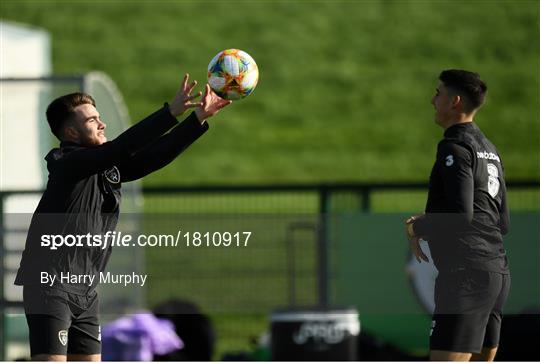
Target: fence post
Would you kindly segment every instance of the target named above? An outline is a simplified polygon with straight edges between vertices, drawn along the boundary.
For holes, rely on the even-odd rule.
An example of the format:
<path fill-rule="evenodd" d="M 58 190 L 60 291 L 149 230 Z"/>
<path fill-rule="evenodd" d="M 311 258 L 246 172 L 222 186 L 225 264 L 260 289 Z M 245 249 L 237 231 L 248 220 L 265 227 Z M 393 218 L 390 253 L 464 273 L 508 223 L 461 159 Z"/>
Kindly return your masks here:
<path fill-rule="evenodd" d="M 370 211 L 371 207 L 371 188 L 367 186 L 363 186 L 361 190 L 362 200 L 362 212 L 366 213 Z"/>
<path fill-rule="evenodd" d="M 318 304 L 321 306 L 328 306 L 328 279 L 329 275 L 328 268 L 328 237 L 327 233 L 328 227 L 328 217 L 329 208 L 328 210 L 329 198 L 329 190 L 326 186 L 322 186 L 319 190 L 319 229 L 317 253 L 318 267 L 317 271 L 318 273 L 317 277 L 318 287 Z"/>

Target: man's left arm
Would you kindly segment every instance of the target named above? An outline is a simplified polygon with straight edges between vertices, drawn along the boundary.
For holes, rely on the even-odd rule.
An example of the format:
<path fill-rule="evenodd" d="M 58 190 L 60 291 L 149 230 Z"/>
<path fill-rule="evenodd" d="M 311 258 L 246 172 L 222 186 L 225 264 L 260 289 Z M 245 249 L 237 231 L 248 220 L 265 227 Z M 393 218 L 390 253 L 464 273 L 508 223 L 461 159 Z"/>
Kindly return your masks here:
<path fill-rule="evenodd" d="M 222 109 L 232 103 L 232 101 L 223 99 L 218 96 L 213 92 L 207 83 L 202 98 L 202 102 L 189 117 L 167 134 L 158 139 L 154 144 L 136 154 L 127 161 L 119 165 L 121 181 L 126 182 L 135 180 L 141 178 L 150 173 L 161 168 L 169 163 L 173 160 L 184 150 L 209 129 L 206 120 L 216 114 Z"/>
<path fill-rule="evenodd" d="M 470 224 L 473 218 L 474 188 L 473 161 L 471 152 L 463 146 L 452 142 L 443 142 L 439 147 L 437 159 L 437 166 L 442 176 L 446 207 L 444 213 L 429 213 L 412 221 L 412 230 L 416 236 L 429 240 L 433 236 L 439 236 L 458 233 L 465 230 Z"/>
<path fill-rule="evenodd" d="M 118 165 L 122 182 L 127 182 L 139 179 L 153 172 L 162 168 L 171 162 L 201 136 L 207 131 L 209 127 L 206 121 L 200 122 L 194 111 L 181 123 L 175 127 L 168 133 L 162 136 L 151 145 L 135 154 L 129 159 Z"/>
<path fill-rule="evenodd" d="M 502 235 L 506 235 L 509 232 L 510 224 L 509 209 L 507 201 L 507 193 L 506 184 L 504 180 L 504 167 L 503 170 L 502 181 L 501 186 L 503 199 L 502 197 L 502 203 L 500 212 L 500 216 L 499 227 Z"/>

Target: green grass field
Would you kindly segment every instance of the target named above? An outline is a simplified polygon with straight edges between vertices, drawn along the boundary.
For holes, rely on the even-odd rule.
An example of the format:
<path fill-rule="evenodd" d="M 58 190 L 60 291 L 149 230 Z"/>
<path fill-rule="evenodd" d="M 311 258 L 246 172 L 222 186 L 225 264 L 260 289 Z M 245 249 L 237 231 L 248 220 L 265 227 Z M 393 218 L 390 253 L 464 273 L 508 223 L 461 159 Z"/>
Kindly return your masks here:
<path fill-rule="evenodd" d="M 208 61 L 220 50 L 233 47 L 244 49 L 257 60 L 260 70 L 260 83 L 252 96 L 233 105 L 213 120 L 211 131 L 180 159 L 169 167 L 147 178 L 144 184 L 213 184 L 412 180 L 426 180 L 433 160 L 436 144 L 442 133 L 433 123 L 433 109 L 430 103 L 440 70 L 447 68 L 465 68 L 479 71 L 491 89 L 487 104 L 476 120 L 501 151 L 509 178 L 540 178 L 540 52 L 539 7 L 535 1 L 226 1 L 5 1 L 0 5 L 2 19 L 31 24 L 51 31 L 54 74 L 71 74 L 97 70 L 105 71 L 116 81 L 125 98 L 133 121 L 138 120 L 172 97 L 185 71 L 204 83 Z"/>
<path fill-rule="evenodd" d="M 508 179 L 540 178 L 540 8 L 536 1 L 237 1 L 5 1 L 0 2 L 0 19 L 40 26 L 51 33 L 54 74 L 77 74 L 99 69 L 109 74 L 121 89 L 134 123 L 173 97 L 185 71 L 204 83 L 208 62 L 220 49 L 241 48 L 256 58 L 260 71 L 259 85 L 251 97 L 234 104 L 211 121 L 211 130 L 172 165 L 144 179 L 144 185 L 270 184 L 371 181 L 427 181 L 442 131 L 433 124 L 433 109 L 430 103 L 441 69 L 464 68 L 479 71 L 490 87 L 487 103 L 476 118 L 479 125 L 500 150 Z M 233 195 L 216 198 L 191 196 L 177 200 L 160 196 L 146 199 L 146 212 L 193 213 L 237 212 L 228 208 L 232 200 L 250 207 L 245 213 L 315 213 L 317 206 L 316 195 L 265 197 L 250 205 L 250 196 Z M 212 316 L 219 334 L 217 359 L 222 352 L 249 348 L 248 336 L 258 335 L 268 327 L 267 314 L 214 312 Z M 400 212 L 423 209 L 425 193 L 374 193 L 373 210 L 381 212 Z M 150 273 L 159 274 L 162 266 L 171 266 L 176 257 L 153 249 L 145 256 Z M 538 191 L 512 194 L 521 210 L 537 209 L 540 203 Z M 174 288 L 165 282 L 149 293 L 150 304 Z M 360 200 L 343 196 L 340 202 L 344 209 L 355 209 Z M 195 292 L 204 301 L 204 285 Z"/>

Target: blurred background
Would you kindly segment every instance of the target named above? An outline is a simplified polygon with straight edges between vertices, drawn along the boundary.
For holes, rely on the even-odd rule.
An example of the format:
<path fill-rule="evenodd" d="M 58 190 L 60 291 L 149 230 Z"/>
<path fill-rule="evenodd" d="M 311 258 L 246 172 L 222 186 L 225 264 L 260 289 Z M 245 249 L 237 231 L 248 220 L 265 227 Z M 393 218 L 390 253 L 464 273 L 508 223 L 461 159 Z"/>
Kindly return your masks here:
<path fill-rule="evenodd" d="M 455 67 L 478 72 L 490 87 L 487 102 L 474 120 L 501 152 L 509 186 L 512 230 L 506 241 L 512 271 L 513 287 L 508 306 L 511 321 L 505 334 L 522 339 L 538 338 L 538 329 L 519 338 L 513 329 L 525 315 L 528 322 L 538 321 L 540 307 L 540 7 L 536 1 L 3 1 L 0 4 L 2 68 L 0 70 L 3 313 L 2 345 L 7 360 L 25 356 L 25 316 L 20 316 L 19 291 L 12 288 L 13 278 L 24 245 L 25 225 L 48 175 L 42 158 L 55 143 L 49 135 L 43 112 L 52 98 L 81 89 L 93 94 L 112 137 L 172 99 L 186 73 L 199 81 L 198 90 L 206 79 L 206 65 L 221 49 L 238 48 L 248 52 L 259 65 L 259 84 L 251 96 L 237 102 L 210 120 L 210 131 L 170 165 L 137 183 L 127 184 L 121 229 L 144 233 L 174 233 L 178 229 L 196 231 L 252 230 L 253 236 L 248 248 L 150 249 L 114 252 L 110 269 L 119 271 L 144 271 L 150 275 L 145 290 L 102 289 L 104 321 L 111 321 L 129 312 L 157 307 L 176 298 L 176 308 L 168 305 L 166 311 L 204 314 L 205 335 L 213 348 L 201 348 L 213 359 L 270 359 L 268 336 L 299 307 L 333 306 L 347 316 L 359 314 L 360 334 L 355 343 L 355 359 L 424 359 L 428 348 L 430 290 L 435 272 L 411 262 L 402 230 L 403 218 L 422 211 L 426 201 L 427 181 L 443 131 L 433 123 L 434 111 L 430 101 L 438 84 L 439 71 Z M 509 343 L 501 347 L 501 359 L 539 359 Z M 188 348 L 190 338 L 179 334 Z"/>

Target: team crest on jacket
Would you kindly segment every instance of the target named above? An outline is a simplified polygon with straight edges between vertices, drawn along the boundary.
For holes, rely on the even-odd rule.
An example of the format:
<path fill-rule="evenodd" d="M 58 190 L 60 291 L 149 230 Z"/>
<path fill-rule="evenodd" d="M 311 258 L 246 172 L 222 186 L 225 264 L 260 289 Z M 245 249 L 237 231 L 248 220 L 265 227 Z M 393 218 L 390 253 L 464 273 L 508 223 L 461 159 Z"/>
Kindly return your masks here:
<path fill-rule="evenodd" d="M 108 181 L 113 184 L 117 184 L 120 183 L 121 179 L 120 177 L 120 173 L 117 167 L 115 166 L 113 166 L 113 167 L 105 171 L 103 174 L 107 181 Z"/>
<path fill-rule="evenodd" d="M 487 170 L 489 175 L 488 180 L 488 193 L 492 196 L 490 197 L 495 198 L 498 193 L 500 186 L 499 177 L 499 173 L 497 168 L 496 165 L 490 163 L 488 164 L 487 165 Z"/>

